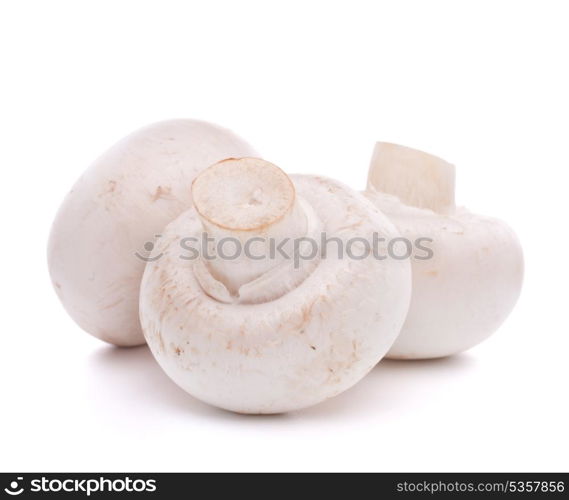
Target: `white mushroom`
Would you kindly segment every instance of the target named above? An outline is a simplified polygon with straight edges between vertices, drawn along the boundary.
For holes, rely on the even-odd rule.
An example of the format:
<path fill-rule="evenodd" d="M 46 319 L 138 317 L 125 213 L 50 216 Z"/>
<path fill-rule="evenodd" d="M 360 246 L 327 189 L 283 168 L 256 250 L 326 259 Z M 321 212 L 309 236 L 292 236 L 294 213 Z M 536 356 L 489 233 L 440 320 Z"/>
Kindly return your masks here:
<path fill-rule="evenodd" d="M 215 162 L 228 157 L 255 154 L 251 147 L 230 131 L 208 123 L 194 120 L 174 120 L 154 124 L 133 133 L 120 141 L 99 158 L 77 182 L 66 198 L 57 215 L 52 228 L 48 248 L 49 269 L 56 292 L 68 313 L 87 332 L 107 342 L 127 346 L 144 343 L 138 317 L 139 287 L 147 257 L 163 227 L 191 205 L 191 184 L 198 172 Z"/>
<path fill-rule="evenodd" d="M 472 214 L 461 208 L 454 208 L 454 166 L 438 158 L 420 151 L 389 143 L 377 143 L 371 163 L 366 194 L 382 212 L 386 214 L 405 238 L 419 245 L 422 249 L 412 260 L 412 297 L 409 312 L 401 333 L 387 355 L 391 358 L 416 359 L 442 357 L 463 351 L 483 341 L 499 327 L 514 307 L 521 289 L 523 274 L 523 259 L 521 247 L 513 231 L 500 220 Z"/>
<path fill-rule="evenodd" d="M 273 165 L 260 159 L 245 158 L 218 163 L 198 176 L 193 185 L 194 209 L 187 211 L 166 227 L 153 255 L 157 258 L 147 264 L 141 287 L 140 314 L 145 337 L 156 359 L 168 375 L 188 393 L 210 404 L 240 413 L 279 413 L 310 406 L 342 392 L 360 380 L 385 354 L 399 332 L 407 311 L 410 294 L 410 262 L 342 257 L 337 240 L 326 247 L 326 253 L 314 252 L 313 241 L 322 249 L 321 238 L 337 238 L 358 248 L 358 256 L 365 255 L 363 239 L 371 240 L 373 232 L 379 230 L 387 238 L 398 236 L 396 229 L 365 197 L 330 179 L 299 175 L 290 177 Z M 202 250 L 197 258 L 195 248 L 188 245 L 189 237 L 199 241 L 203 230 L 216 241 L 208 245 L 216 250 L 215 258 Z M 220 258 L 237 255 L 228 248 L 222 251 L 221 242 L 230 238 L 236 249 L 239 243 L 255 242 L 257 246 L 250 254 L 237 256 L 232 260 Z M 292 255 L 270 257 L 271 242 L 293 251 Z"/>

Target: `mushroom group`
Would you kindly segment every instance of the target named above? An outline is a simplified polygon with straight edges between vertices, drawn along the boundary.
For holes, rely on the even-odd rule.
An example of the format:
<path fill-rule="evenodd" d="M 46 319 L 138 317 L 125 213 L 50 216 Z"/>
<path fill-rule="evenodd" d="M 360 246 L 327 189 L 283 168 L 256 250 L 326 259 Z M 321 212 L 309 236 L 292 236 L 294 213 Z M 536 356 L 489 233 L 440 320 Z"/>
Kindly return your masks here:
<path fill-rule="evenodd" d="M 219 126 L 193 120 L 177 120 L 151 125 L 128 136 L 100 157 L 77 182 L 60 209 L 52 228 L 48 249 L 49 268 L 54 287 L 67 312 L 86 332 L 117 346 L 133 346 L 146 342 L 160 366 L 171 379 L 191 395 L 214 406 L 240 413 L 280 413 L 308 407 L 341 393 L 361 380 L 383 357 L 414 359 L 448 356 L 472 347 L 495 331 L 511 311 L 520 292 L 523 270 L 522 250 L 513 232 L 499 220 L 473 215 L 454 206 L 454 167 L 441 159 L 403 146 L 377 143 L 365 192 L 358 192 L 334 180 L 320 176 L 290 175 L 262 158 L 243 140 Z M 409 250 L 419 239 L 430 243 L 423 254 L 393 252 L 398 244 Z"/>

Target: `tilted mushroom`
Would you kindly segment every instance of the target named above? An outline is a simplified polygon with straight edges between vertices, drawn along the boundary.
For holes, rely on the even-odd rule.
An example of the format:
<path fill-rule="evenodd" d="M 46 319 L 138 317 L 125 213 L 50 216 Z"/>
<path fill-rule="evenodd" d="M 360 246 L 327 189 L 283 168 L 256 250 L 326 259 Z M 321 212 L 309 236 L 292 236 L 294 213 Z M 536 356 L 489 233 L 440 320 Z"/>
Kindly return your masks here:
<path fill-rule="evenodd" d="M 57 215 L 52 228 L 48 248 L 48 263 L 53 284 L 64 307 L 77 324 L 94 336 L 111 343 L 126 346 L 144 343 L 138 316 L 139 287 L 147 257 L 155 239 L 163 227 L 191 205 L 191 184 L 198 172 L 215 162 L 228 157 L 255 154 L 251 147 L 230 131 L 208 123 L 194 120 L 173 120 L 154 124 L 133 133 L 120 141 L 99 158 L 81 177 L 67 196 Z"/>
<path fill-rule="evenodd" d="M 201 173 L 192 184 L 194 208 L 185 212 L 166 227 L 146 268 L 141 286 L 140 307 L 141 322 L 148 345 L 159 363 L 172 380 L 192 395 L 210 404 L 240 413 L 280 413 L 313 405 L 346 390 L 364 376 L 385 354 L 399 332 L 407 311 L 410 294 L 410 266 L 408 261 L 348 258 L 338 248 L 338 239 L 359 249 L 351 254 L 366 255 L 361 250 L 378 230 L 387 238 L 398 236 L 395 226 L 363 196 L 335 181 L 320 177 L 297 175 L 289 177 L 277 167 L 261 159 L 244 158 L 220 162 Z M 189 241 L 203 241 L 203 231 L 210 240 L 199 252 Z M 270 248 L 281 247 L 290 249 L 293 253 L 271 255 Z M 322 234 L 333 243 L 322 252 Z M 233 250 L 253 242 L 247 254 Z M 220 243 L 228 241 L 232 243 L 224 250 Z M 314 241 L 319 245 L 319 252 L 314 251 Z"/>
<path fill-rule="evenodd" d="M 472 214 L 464 209 L 455 207 L 454 197 L 455 167 L 441 159 L 414 149 L 387 143 L 377 143 L 371 162 L 366 195 L 396 226 L 404 237 L 413 243 L 422 237 L 421 247 L 430 249 L 412 259 L 412 297 L 408 315 L 401 332 L 388 354 L 389 358 L 416 359 L 442 357 L 466 350 L 487 338 L 500 326 L 513 308 L 520 293 L 523 275 L 523 257 L 521 247 L 513 231 L 500 220 Z"/>

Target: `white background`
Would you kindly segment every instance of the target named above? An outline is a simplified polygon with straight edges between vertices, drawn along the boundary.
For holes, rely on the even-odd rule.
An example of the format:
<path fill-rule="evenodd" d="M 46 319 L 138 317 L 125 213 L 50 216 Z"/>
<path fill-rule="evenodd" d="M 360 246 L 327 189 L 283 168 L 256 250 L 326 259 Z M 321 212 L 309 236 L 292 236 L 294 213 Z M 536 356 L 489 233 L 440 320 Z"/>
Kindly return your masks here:
<path fill-rule="evenodd" d="M 566 1 L 383 2 L 149 1 L 7 1 L 0 5 L 0 111 L 1 227 L 0 471 L 141 471 L 240 470 L 515 471 L 568 469 L 568 323 L 569 35 Z M 146 348 L 114 349 L 85 334 L 67 317 L 49 283 L 45 256 L 46 236 L 59 203 L 86 166 L 119 138 L 149 122 L 176 117 L 201 118 L 227 126 L 246 138 L 268 159 L 290 172 L 323 173 L 362 189 L 373 142 L 382 139 L 430 151 L 457 165 L 457 201 L 474 211 L 503 218 L 517 231 L 525 249 L 526 277 L 520 302 L 503 327 L 487 342 L 462 355 L 434 362 L 383 362 L 353 390 L 307 411 L 272 417 L 238 416 L 208 407 L 185 394 L 163 375 Z"/>

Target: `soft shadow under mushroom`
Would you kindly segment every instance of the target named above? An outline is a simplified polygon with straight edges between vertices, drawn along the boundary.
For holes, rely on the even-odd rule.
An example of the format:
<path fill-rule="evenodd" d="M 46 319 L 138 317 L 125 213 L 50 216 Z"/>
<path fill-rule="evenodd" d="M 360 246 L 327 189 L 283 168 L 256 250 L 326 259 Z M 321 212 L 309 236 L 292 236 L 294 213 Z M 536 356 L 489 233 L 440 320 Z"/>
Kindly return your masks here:
<path fill-rule="evenodd" d="M 219 409 L 201 402 L 184 391 L 169 379 L 154 359 L 148 347 L 144 346 L 126 348 L 107 346 L 100 348 L 91 355 L 89 361 L 90 374 L 89 386 L 95 396 L 106 399 L 109 405 L 121 404 L 146 408 L 155 412 L 163 408 L 166 414 L 173 410 L 190 415 L 227 420 L 250 419 L 256 415 L 243 415 Z M 286 417 L 286 413 L 275 415 L 258 415 L 272 420 Z"/>
<path fill-rule="evenodd" d="M 114 401 L 124 401 L 124 404 L 155 407 L 162 406 L 177 410 L 201 414 L 214 413 L 215 410 L 193 398 L 176 386 L 159 367 L 148 348 L 145 344 L 144 346 L 125 348 L 110 346 L 103 347 L 94 352 L 89 359 L 89 366 L 92 372 L 91 377 L 97 381 L 90 387 L 96 392 L 102 391 L 107 399 Z"/>
<path fill-rule="evenodd" d="M 103 399 L 111 406 L 121 405 L 136 406 L 140 411 L 153 413 L 163 411 L 166 415 L 173 410 L 180 413 L 235 422 L 254 422 L 256 426 L 265 421 L 269 426 L 283 419 L 296 422 L 315 419 L 319 421 L 349 418 L 358 420 L 377 417 L 389 413 L 403 413 L 421 406 L 423 402 L 434 394 L 445 390 L 449 383 L 468 376 L 476 366 L 475 358 L 468 354 L 463 354 L 452 357 L 431 360 L 413 361 L 383 360 L 356 386 L 340 395 L 313 407 L 287 414 L 267 415 L 242 415 L 215 408 L 197 400 L 175 385 L 160 368 L 147 347 L 123 348 L 106 346 L 94 352 L 90 358 L 90 387 L 94 398 Z"/>
<path fill-rule="evenodd" d="M 322 418 L 323 416 L 370 415 L 374 416 L 393 412 L 402 414 L 421 406 L 426 399 L 445 390 L 450 383 L 454 384 L 458 380 L 469 376 L 476 367 L 476 359 L 469 354 L 462 354 L 451 357 L 425 360 L 398 360 L 384 359 L 360 382 L 350 390 L 315 407 L 303 411 L 304 416 Z"/>

